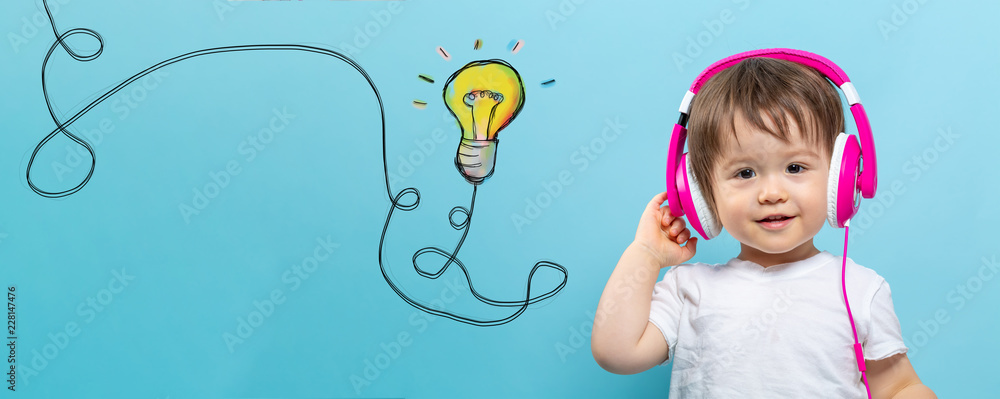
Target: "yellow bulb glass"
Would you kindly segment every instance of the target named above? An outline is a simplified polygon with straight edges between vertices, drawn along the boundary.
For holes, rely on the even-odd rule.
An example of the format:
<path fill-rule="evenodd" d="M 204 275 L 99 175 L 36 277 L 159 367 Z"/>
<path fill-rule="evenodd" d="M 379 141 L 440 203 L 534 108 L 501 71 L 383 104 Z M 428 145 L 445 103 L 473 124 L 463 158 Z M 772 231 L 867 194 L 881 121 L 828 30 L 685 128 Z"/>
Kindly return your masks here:
<path fill-rule="evenodd" d="M 455 159 L 456 166 L 468 182 L 475 184 L 480 184 L 493 173 L 495 163 L 498 132 L 506 127 L 522 109 L 524 101 L 524 90 L 523 83 L 518 73 L 503 60 L 495 59 L 471 62 L 451 75 L 445 85 L 443 99 L 450 112 L 456 119 L 462 131 L 462 137 Z"/>

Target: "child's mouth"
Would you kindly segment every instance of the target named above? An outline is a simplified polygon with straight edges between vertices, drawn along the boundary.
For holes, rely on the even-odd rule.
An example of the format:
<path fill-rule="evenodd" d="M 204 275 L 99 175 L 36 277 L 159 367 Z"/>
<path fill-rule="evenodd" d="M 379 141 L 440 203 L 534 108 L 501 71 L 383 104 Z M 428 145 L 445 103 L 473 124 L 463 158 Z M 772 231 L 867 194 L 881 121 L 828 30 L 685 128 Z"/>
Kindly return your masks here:
<path fill-rule="evenodd" d="M 792 219 L 794 219 L 794 216 L 788 216 L 778 215 L 758 220 L 757 223 L 758 223 L 766 228 L 771 229 L 779 229 L 784 227 L 789 224 Z"/>

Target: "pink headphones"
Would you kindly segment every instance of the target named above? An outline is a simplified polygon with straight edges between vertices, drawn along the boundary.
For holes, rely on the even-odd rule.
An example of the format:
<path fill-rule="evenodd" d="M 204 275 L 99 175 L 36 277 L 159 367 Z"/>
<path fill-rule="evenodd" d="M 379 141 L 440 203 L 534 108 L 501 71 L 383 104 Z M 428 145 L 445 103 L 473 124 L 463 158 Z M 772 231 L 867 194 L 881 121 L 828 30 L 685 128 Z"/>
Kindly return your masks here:
<path fill-rule="evenodd" d="M 680 108 L 680 119 L 674 126 L 668 150 L 666 177 L 669 209 L 675 217 L 686 216 L 692 227 L 706 240 L 716 237 L 723 227 L 709 209 L 708 204 L 694 175 L 687 153 L 682 153 L 685 144 L 687 132 L 686 126 L 692 101 L 703 84 L 720 71 L 748 58 L 761 57 L 787 60 L 814 68 L 841 88 L 846 97 L 858 129 L 860 144 L 857 137 L 841 132 L 838 136 L 832 153 L 828 183 L 828 201 L 827 210 L 828 222 L 832 227 L 841 228 L 857 213 L 859 204 L 858 192 L 865 198 L 873 198 L 877 184 L 876 159 L 873 138 L 869 122 L 857 92 L 842 69 L 824 57 L 801 50 L 778 48 L 749 51 L 733 55 L 716 62 L 700 73 L 683 98 Z"/>

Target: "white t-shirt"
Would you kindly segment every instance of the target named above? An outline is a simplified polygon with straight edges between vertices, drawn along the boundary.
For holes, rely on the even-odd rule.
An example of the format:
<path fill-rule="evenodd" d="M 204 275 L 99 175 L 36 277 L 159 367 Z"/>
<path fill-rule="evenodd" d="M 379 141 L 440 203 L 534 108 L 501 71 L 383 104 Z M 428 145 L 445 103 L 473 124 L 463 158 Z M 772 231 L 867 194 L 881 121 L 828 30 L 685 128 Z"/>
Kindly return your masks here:
<path fill-rule="evenodd" d="M 654 287 L 649 320 L 660 329 L 669 347 L 668 362 L 673 361 L 669 398 L 787 397 L 792 398 L 835 397 L 840 398 L 866 398 L 853 349 L 854 340 L 844 304 L 841 282 L 842 257 L 824 251 L 805 260 L 767 267 L 735 258 L 722 265 L 696 263 L 671 267 Z M 908 351 L 902 340 L 900 324 L 895 314 L 888 283 L 874 271 L 856 264 L 848 257 L 846 279 L 848 298 L 866 360 L 877 360 Z"/>

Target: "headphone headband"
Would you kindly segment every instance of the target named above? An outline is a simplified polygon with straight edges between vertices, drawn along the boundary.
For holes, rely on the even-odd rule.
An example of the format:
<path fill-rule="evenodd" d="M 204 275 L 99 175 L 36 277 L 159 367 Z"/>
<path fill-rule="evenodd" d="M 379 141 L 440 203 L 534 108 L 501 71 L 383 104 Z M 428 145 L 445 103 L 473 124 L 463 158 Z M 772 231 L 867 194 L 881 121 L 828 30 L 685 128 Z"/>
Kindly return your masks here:
<path fill-rule="evenodd" d="M 675 125 L 668 154 L 668 169 L 676 169 L 676 162 L 683 149 L 686 136 L 686 125 L 690 112 L 690 106 L 696 94 L 708 80 L 719 72 L 748 58 L 760 57 L 786 60 L 813 68 L 829 79 L 844 92 L 857 126 L 861 146 L 862 170 L 856 183 L 864 198 L 874 198 L 877 182 L 877 171 L 875 150 L 873 137 L 868 119 L 856 90 L 842 69 L 827 58 L 806 51 L 783 48 L 774 48 L 748 51 L 727 57 L 714 63 L 700 73 L 686 93 L 679 108 L 681 114 L 678 123 Z M 676 195 L 668 196 L 673 200 Z"/>
<path fill-rule="evenodd" d="M 843 70 L 826 58 L 815 54 L 799 50 L 778 48 L 772 49 L 755 50 L 737 54 L 725 58 L 716 62 L 704 70 L 696 79 L 690 89 L 696 94 L 706 81 L 719 72 L 748 58 L 760 57 L 782 59 L 812 67 L 830 79 L 838 86 L 850 81 Z"/>

